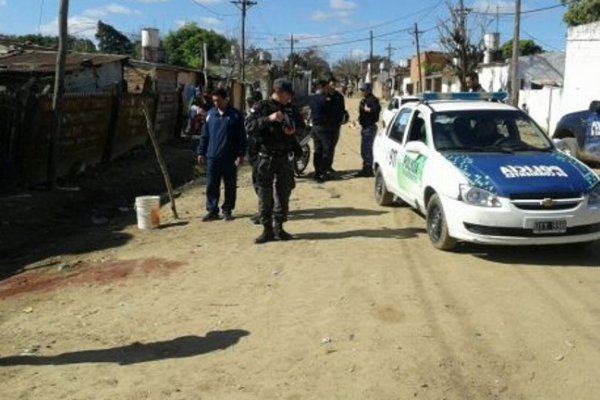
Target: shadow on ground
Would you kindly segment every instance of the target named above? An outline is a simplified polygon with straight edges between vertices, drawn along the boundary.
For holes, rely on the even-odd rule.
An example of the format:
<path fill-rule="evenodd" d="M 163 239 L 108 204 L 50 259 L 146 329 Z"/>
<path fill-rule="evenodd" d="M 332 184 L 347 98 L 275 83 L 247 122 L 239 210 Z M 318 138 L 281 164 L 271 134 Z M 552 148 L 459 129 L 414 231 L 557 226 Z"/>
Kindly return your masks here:
<path fill-rule="evenodd" d="M 234 345 L 243 337 L 251 333 L 245 330 L 210 331 L 203 337 L 190 335 L 164 341 L 148 343 L 142 343 L 136 342 L 126 346 L 104 349 L 86 350 L 60 354 L 53 356 L 12 356 L 0 358 L 0 367 L 23 365 L 62 365 L 88 363 L 116 363 L 122 365 L 126 365 L 170 359 L 191 357 L 225 349 Z"/>
<path fill-rule="evenodd" d="M 516 265 L 537 265 L 563 267 L 600 267 L 600 259 L 597 254 L 600 254 L 600 241 L 595 242 L 574 244 L 535 246 L 487 246 L 464 243 L 460 244 L 456 250 L 458 254 L 469 254 L 475 257 L 489 261 L 498 263 Z"/>
<path fill-rule="evenodd" d="M 126 226 L 135 224 L 136 218 L 134 207 L 135 197 L 143 195 L 156 195 L 166 192 L 164 181 L 151 145 L 134 150 L 109 164 L 88 168 L 83 174 L 62 178 L 58 185 L 71 189 L 54 191 L 38 190 L 22 190 L 0 195 L 0 280 L 22 271 L 24 267 L 51 257 L 67 254 L 80 254 L 125 245 L 132 237 L 122 231 Z M 195 162 L 194 143 L 188 140 L 178 139 L 163 145 L 162 149 L 174 187 L 180 187 L 200 177 Z M 161 199 L 163 203 L 167 201 L 167 196 L 162 194 Z M 197 179 L 197 183 L 202 185 L 202 179 Z"/>
<path fill-rule="evenodd" d="M 425 233 L 425 230 L 421 228 L 409 228 L 393 229 L 384 228 L 380 229 L 369 229 L 355 230 L 340 232 L 315 232 L 295 234 L 294 237 L 299 240 L 319 240 L 342 239 L 358 237 L 393 239 L 404 239 L 417 238 L 419 234 Z"/>
<path fill-rule="evenodd" d="M 346 217 L 351 217 L 374 216 L 385 214 L 388 212 L 386 211 L 379 211 L 367 209 L 361 209 L 350 207 L 331 207 L 327 208 L 305 209 L 295 210 L 289 211 L 289 219 L 292 220 L 317 219 L 322 219 Z"/>

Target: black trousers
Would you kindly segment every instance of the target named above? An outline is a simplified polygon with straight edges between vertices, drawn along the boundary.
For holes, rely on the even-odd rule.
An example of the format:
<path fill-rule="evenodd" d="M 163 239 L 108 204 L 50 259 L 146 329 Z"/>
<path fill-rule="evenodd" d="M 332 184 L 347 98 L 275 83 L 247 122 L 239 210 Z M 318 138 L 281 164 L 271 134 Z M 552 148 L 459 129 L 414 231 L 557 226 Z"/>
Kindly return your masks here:
<path fill-rule="evenodd" d="M 260 221 L 265 226 L 271 226 L 273 222 L 278 223 L 286 222 L 289 209 L 289 199 L 292 191 L 295 186 L 293 164 L 292 166 L 293 158 L 286 154 L 269 156 L 260 154 L 258 160 L 256 170 L 256 179 L 258 187 Z"/>
<path fill-rule="evenodd" d="M 315 171 L 315 176 L 320 176 L 326 173 L 333 163 L 334 140 L 333 132 L 333 128 L 329 126 L 314 125 L 311 132 L 313 136 L 314 148 L 313 164 Z"/>
<path fill-rule="evenodd" d="M 341 125 L 337 125 L 332 128 L 332 143 L 331 162 L 327 165 L 327 170 L 332 170 L 332 167 L 335 156 L 335 149 L 339 141 L 341 128 Z"/>

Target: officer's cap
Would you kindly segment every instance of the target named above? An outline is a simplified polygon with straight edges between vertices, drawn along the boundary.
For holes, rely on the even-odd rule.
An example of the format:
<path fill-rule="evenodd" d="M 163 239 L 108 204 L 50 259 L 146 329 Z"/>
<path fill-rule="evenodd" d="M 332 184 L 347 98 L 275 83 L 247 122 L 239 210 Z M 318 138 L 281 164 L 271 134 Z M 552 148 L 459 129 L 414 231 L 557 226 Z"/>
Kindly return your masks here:
<path fill-rule="evenodd" d="M 294 91 L 292 85 L 292 83 L 288 80 L 284 78 L 279 78 L 274 81 L 273 85 L 273 89 L 276 91 L 280 91 L 285 92 L 291 95 L 294 95 Z"/>

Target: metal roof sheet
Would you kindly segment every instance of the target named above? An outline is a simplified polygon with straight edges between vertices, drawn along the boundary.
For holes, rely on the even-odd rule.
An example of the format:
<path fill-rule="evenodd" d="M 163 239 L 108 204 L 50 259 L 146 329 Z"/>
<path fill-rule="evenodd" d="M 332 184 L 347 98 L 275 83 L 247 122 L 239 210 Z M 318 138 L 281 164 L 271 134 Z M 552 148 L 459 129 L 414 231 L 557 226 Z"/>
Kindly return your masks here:
<path fill-rule="evenodd" d="M 55 51 L 29 51 L 20 53 L 11 53 L 0 57 L 0 72 L 29 72 L 52 73 L 55 71 L 56 62 L 58 53 Z M 68 53 L 66 63 L 66 71 L 69 72 L 77 71 L 90 66 L 97 66 L 109 63 L 125 60 L 129 56 L 107 54 L 85 53 Z"/>

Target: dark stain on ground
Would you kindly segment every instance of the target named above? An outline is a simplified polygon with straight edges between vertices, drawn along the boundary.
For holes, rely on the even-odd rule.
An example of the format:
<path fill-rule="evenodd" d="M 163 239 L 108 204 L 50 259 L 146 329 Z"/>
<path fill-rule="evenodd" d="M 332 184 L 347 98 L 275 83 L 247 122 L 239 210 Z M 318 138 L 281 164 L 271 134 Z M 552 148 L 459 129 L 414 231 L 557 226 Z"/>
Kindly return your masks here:
<path fill-rule="evenodd" d="M 135 276 L 160 276 L 169 274 L 176 269 L 184 265 L 186 263 L 158 258 L 146 258 L 142 259 L 109 261 L 101 263 L 78 262 L 74 267 L 60 270 L 54 269 L 44 269 L 27 272 L 10 278 L 0 282 L 0 299 L 4 299 L 12 296 L 35 292 L 49 292 L 67 286 L 102 285 Z"/>

